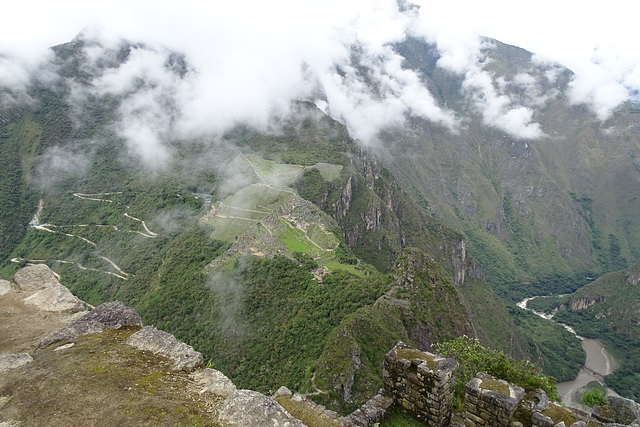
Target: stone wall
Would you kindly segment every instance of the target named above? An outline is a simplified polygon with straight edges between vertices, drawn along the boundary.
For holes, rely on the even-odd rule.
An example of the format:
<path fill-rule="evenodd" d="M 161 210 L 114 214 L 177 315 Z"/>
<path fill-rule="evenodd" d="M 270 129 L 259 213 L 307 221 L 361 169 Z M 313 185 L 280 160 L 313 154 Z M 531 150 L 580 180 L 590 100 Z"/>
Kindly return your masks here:
<path fill-rule="evenodd" d="M 455 381 L 455 374 L 459 364 L 454 359 L 440 357 L 433 354 L 416 350 L 401 342 L 386 354 L 383 366 L 383 379 L 384 389 L 394 398 L 395 402 L 428 426 L 449 426 L 451 423 Z"/>
<path fill-rule="evenodd" d="M 482 373 L 478 373 L 477 376 L 468 382 L 465 387 L 465 403 L 466 427 L 478 427 L 482 426 L 495 427 L 503 426 L 508 427 L 518 404 L 520 403 L 524 394 L 524 389 L 514 384 L 507 383 L 506 381 L 497 379 L 489 375 Z"/>

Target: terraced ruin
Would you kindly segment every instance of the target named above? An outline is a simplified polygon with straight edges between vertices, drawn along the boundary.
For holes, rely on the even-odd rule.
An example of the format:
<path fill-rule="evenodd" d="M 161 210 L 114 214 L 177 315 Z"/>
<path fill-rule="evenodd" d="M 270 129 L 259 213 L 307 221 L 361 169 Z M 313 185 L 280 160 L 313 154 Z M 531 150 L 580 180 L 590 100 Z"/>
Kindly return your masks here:
<path fill-rule="evenodd" d="M 310 166 L 283 164 L 253 156 L 239 154 L 232 163 L 233 167 L 241 169 L 251 168 L 253 180 L 223 200 L 213 203 L 209 212 L 201 220 L 210 226 L 212 238 L 233 243 L 225 256 L 213 262 L 210 266 L 228 265 L 238 254 L 252 254 L 258 256 L 290 255 L 299 252 L 309 255 L 322 267 L 317 275 L 337 269 L 343 269 L 359 274 L 358 270 L 352 265 L 342 264 L 336 259 L 334 250 L 339 245 L 339 240 L 330 229 L 338 229 L 332 219 L 311 203 L 300 197 L 291 186 L 307 168 L 317 168 L 326 180 L 334 180 L 339 176 L 342 166 L 322 163 Z"/>

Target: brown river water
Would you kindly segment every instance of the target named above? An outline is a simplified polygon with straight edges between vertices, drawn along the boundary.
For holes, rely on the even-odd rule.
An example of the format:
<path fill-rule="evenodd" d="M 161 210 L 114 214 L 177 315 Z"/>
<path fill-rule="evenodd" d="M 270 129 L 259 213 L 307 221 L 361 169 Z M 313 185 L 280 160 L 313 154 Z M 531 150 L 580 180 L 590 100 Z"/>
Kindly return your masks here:
<path fill-rule="evenodd" d="M 566 325 L 560 324 L 582 340 L 582 346 L 587 355 L 585 366 L 580 371 L 578 375 L 574 380 L 562 382 L 557 384 L 558 392 L 562 398 L 564 403 L 575 407 L 580 405 L 579 399 L 574 397 L 576 390 L 592 381 L 597 381 L 603 385 L 602 377 L 614 372 L 618 365 L 615 360 L 599 341 L 595 339 L 586 339 L 576 334 L 574 330 Z M 521 308 L 526 309 L 548 320 L 552 320 L 552 316 L 537 312 L 526 307 L 528 301 L 533 298 L 528 298 L 517 304 Z M 607 388 L 607 395 L 617 395 L 612 389 Z"/>

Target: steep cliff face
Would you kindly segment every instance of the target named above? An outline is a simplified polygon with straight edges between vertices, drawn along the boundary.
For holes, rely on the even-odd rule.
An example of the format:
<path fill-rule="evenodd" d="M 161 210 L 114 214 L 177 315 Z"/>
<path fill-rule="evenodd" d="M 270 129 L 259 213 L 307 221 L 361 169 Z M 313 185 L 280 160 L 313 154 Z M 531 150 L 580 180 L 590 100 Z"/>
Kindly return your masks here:
<path fill-rule="evenodd" d="M 570 306 L 571 310 L 577 311 L 578 310 L 582 310 L 588 308 L 597 303 L 604 301 L 604 297 L 599 296 L 592 298 L 587 298 L 585 297 L 576 299 L 571 301 Z"/>

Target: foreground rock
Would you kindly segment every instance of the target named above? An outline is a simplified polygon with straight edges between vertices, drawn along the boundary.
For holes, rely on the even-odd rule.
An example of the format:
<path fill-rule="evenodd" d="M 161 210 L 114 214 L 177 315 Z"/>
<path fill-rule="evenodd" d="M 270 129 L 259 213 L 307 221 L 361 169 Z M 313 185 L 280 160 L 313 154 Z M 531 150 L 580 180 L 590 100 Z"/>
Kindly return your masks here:
<path fill-rule="evenodd" d="M 596 407 L 593 413 L 593 416 L 601 421 L 605 422 L 607 426 L 612 425 L 610 426 L 626 425 L 634 427 L 640 427 L 640 404 L 630 399 L 614 396 L 610 396 L 608 400 L 608 405 L 601 407 Z"/>
<path fill-rule="evenodd" d="M 27 353 L 13 353 L 9 354 L 0 354 L 0 373 L 8 370 L 17 368 L 33 361 L 33 358 Z"/>
<path fill-rule="evenodd" d="M 39 264 L 37 265 L 27 266 L 17 271 L 13 276 L 13 280 L 22 292 L 35 292 L 44 289 L 54 283 L 59 283 L 58 277 L 56 275 L 46 264 Z"/>
<path fill-rule="evenodd" d="M 0 290 L 6 291 L 0 298 L 0 347 L 5 353 L 0 355 L 0 426 L 27 425 L 175 425 L 304 427 L 303 423 L 293 417 L 276 401 L 257 392 L 237 389 L 233 382 L 222 373 L 212 369 L 195 369 L 203 364 L 203 356 L 188 345 L 179 341 L 172 335 L 149 326 L 142 328 L 141 316 L 121 302 L 104 303 L 87 313 L 70 313 L 66 311 L 48 311 L 51 306 L 61 307 L 59 295 L 69 291 L 60 284 L 55 274 L 46 265 L 23 268 L 15 276 L 15 286 L 9 282 L 0 283 Z M 51 346 L 65 341 L 72 341 L 63 345 Z M 65 290 L 57 294 L 58 285 Z"/>
<path fill-rule="evenodd" d="M 38 345 L 36 349 L 40 349 L 52 344 L 73 339 L 86 334 L 101 332 L 106 328 L 115 329 L 125 326 L 137 326 L 142 327 L 142 321 L 139 315 L 131 308 L 125 306 L 121 301 L 115 301 L 101 304 L 91 311 L 70 325 L 64 328 L 55 331 L 46 336 Z"/>
<path fill-rule="evenodd" d="M 207 368 L 201 371 L 193 373 L 191 377 L 201 388 L 199 393 L 211 393 L 226 399 L 232 395 L 237 389 L 231 380 L 219 371 Z"/>
<path fill-rule="evenodd" d="M 155 354 L 169 358 L 173 363 L 173 369 L 178 370 L 191 371 L 197 367 L 203 367 L 203 358 L 202 354 L 194 350 L 191 346 L 179 341 L 172 335 L 166 332 L 158 330 L 151 326 L 145 326 L 144 328 L 130 336 L 125 343 L 137 349 L 149 351 Z"/>
<path fill-rule="evenodd" d="M 14 274 L 13 280 L 21 291 L 29 295 L 24 298 L 24 303 L 35 305 L 41 310 L 45 311 L 60 312 L 64 311 L 77 312 L 84 311 L 84 305 L 82 301 L 76 297 L 64 286 L 59 281 L 55 273 L 46 264 L 39 264 L 23 268 Z"/>
<path fill-rule="evenodd" d="M 233 394 L 224 401 L 218 412 L 218 422 L 223 425 L 231 427 L 249 427 L 260 426 L 283 427 L 304 427 L 304 424 L 299 420 L 293 417 L 279 404 L 274 400 L 260 393 L 249 390 L 236 390 Z"/>

